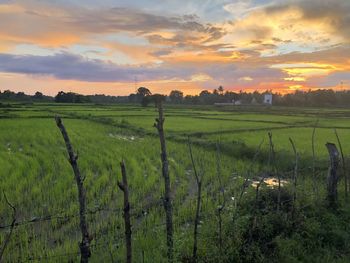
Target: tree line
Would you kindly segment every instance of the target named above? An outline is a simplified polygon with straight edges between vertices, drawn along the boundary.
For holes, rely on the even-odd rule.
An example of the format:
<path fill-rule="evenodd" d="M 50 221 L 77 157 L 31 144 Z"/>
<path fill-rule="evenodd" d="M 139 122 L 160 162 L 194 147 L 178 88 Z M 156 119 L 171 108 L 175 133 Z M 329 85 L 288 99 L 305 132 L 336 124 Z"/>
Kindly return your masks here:
<path fill-rule="evenodd" d="M 165 99 L 166 103 L 196 105 L 212 105 L 215 103 L 230 103 L 239 101 L 240 104 L 253 105 L 263 104 L 265 94 L 272 94 L 274 105 L 285 106 L 313 106 L 317 107 L 328 106 L 346 106 L 350 105 L 350 90 L 335 91 L 331 89 L 323 89 L 302 91 L 298 90 L 293 93 L 283 94 L 269 90 L 262 92 L 255 91 L 253 92 L 241 91 L 236 92 L 232 91 L 225 91 L 221 85 L 218 89 L 214 89 L 213 91 L 205 90 L 196 95 L 184 95 L 182 91 L 178 90 L 172 90 L 169 95 L 165 95 Z M 144 106 L 147 106 L 151 101 L 152 92 L 148 89 L 144 87 L 140 87 L 135 94 L 130 94 L 127 101 L 140 103 Z"/>
<path fill-rule="evenodd" d="M 273 98 L 273 105 L 284 106 L 304 106 L 308 107 L 341 106 L 346 106 L 350 105 L 350 90 L 335 91 L 331 89 L 323 89 L 302 91 L 298 90 L 292 93 L 283 94 L 269 90 L 262 92 L 255 91 L 249 92 L 241 90 L 237 92 L 228 90 L 226 92 L 222 86 L 217 89 L 211 90 L 204 90 L 196 95 L 185 95 L 181 90 L 173 90 L 167 95 L 165 95 L 165 103 L 170 104 L 205 105 L 212 105 L 215 103 L 230 103 L 239 101 L 239 104 L 248 105 L 256 105 L 263 104 L 264 94 L 272 94 Z M 126 96 L 113 96 L 101 94 L 89 95 L 84 95 L 72 92 L 67 92 L 59 91 L 55 97 L 45 95 L 38 91 L 33 95 L 28 95 L 23 92 L 14 92 L 7 90 L 0 92 L 0 101 L 7 101 L 43 102 L 72 103 L 91 103 L 102 104 L 125 103 L 137 103 L 147 107 L 152 101 L 152 92 L 147 87 L 139 87 L 136 92 Z"/>

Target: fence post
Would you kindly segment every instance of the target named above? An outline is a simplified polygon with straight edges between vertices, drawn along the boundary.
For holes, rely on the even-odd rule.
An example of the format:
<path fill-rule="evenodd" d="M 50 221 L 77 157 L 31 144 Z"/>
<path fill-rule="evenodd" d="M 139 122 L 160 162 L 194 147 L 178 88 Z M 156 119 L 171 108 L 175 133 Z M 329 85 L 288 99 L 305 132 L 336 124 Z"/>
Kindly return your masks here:
<path fill-rule="evenodd" d="M 336 205 L 337 197 L 337 186 L 339 178 L 337 170 L 338 170 L 339 162 L 339 153 L 337 148 L 335 144 L 331 143 L 326 143 L 326 145 L 329 155 L 330 161 L 330 165 L 328 173 L 327 184 L 327 198 L 331 207 Z"/>
<path fill-rule="evenodd" d="M 131 263 L 132 261 L 132 251 L 131 236 L 132 232 L 131 229 L 130 210 L 129 195 L 129 191 L 126 173 L 126 170 L 124 161 L 123 160 L 120 164 L 122 176 L 122 182 L 118 182 L 118 186 L 123 193 L 124 195 L 124 209 L 123 207 L 124 214 L 123 214 L 125 226 L 125 232 L 126 252 L 126 261 L 127 263 Z"/>
<path fill-rule="evenodd" d="M 80 227 L 82 236 L 82 240 L 80 244 L 81 260 L 82 263 L 87 263 L 91 255 L 90 244 L 92 238 L 89 234 L 88 229 L 86 217 L 86 195 L 85 190 L 77 161 L 79 156 L 75 154 L 69 138 L 66 130 L 60 117 L 56 116 L 55 119 L 57 127 L 59 128 L 61 132 L 65 142 L 67 151 L 69 156 L 69 162 L 71 165 L 74 172 L 76 182 L 78 190 L 79 207 L 80 223 Z"/>
<path fill-rule="evenodd" d="M 153 95 L 154 101 L 155 99 L 155 104 L 158 109 L 158 113 L 159 115 L 154 125 L 158 132 L 160 141 L 161 149 L 162 173 L 164 180 L 165 191 L 164 196 L 164 207 L 166 215 L 167 244 L 168 249 L 167 253 L 168 261 L 173 263 L 173 224 L 172 211 L 171 188 L 168 163 L 166 147 L 166 143 L 163 124 L 164 124 L 163 104 L 164 96 L 160 95 Z"/>

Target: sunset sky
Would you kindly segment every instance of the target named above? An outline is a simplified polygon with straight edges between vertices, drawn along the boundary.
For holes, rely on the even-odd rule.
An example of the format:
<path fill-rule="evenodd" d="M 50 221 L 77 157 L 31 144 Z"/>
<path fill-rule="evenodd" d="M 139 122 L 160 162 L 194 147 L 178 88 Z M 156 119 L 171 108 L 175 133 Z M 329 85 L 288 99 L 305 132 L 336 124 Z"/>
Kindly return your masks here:
<path fill-rule="evenodd" d="M 193 94 L 205 89 L 213 89 L 221 85 L 227 90 L 264 90 L 271 89 L 285 93 L 300 89 L 319 88 L 350 89 L 350 0 L 304 0 L 300 1 L 268 0 L 101 0 L 35 0 L 0 0 L 0 90 L 24 91 L 30 95 L 38 91 L 54 96 L 59 90 L 90 94 L 126 95 L 135 91 L 135 87 L 144 86 L 155 92 L 167 94 L 170 90 L 179 89 L 186 94 Z"/>

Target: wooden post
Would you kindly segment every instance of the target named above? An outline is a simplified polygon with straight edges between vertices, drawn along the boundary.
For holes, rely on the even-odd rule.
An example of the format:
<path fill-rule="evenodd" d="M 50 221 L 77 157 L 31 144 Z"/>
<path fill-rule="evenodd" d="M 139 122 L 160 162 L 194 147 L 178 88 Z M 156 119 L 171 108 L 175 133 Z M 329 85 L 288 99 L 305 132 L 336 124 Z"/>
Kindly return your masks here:
<path fill-rule="evenodd" d="M 118 182 L 118 186 L 120 189 L 124 194 L 124 209 L 123 207 L 124 215 L 123 213 L 125 228 L 125 232 L 126 252 L 126 261 L 127 263 L 131 263 L 132 261 L 132 248 L 131 237 L 132 233 L 131 228 L 130 211 L 129 196 L 128 182 L 127 181 L 126 170 L 124 161 L 123 160 L 120 164 L 122 176 L 122 182 Z"/>
<path fill-rule="evenodd" d="M 316 128 L 318 124 L 318 120 L 317 120 L 313 128 L 312 137 L 312 158 L 313 156 L 312 163 L 312 170 L 313 184 L 313 188 L 314 192 L 316 195 L 316 200 L 318 200 L 318 190 L 316 176 L 316 172 L 315 155 L 315 136 Z"/>
<path fill-rule="evenodd" d="M 335 144 L 331 143 L 326 143 L 326 145 L 329 155 L 330 161 L 330 165 L 328 174 L 327 185 L 327 198 L 331 206 L 335 206 L 337 199 L 337 186 L 339 178 L 337 170 L 339 165 L 339 153 L 337 148 Z"/>
<path fill-rule="evenodd" d="M 2 262 L 3 255 L 6 248 L 10 240 L 17 220 L 17 211 L 15 207 L 9 202 L 5 193 L 4 191 L 3 193 L 4 197 L 7 204 L 13 211 L 12 219 L 10 227 L 10 231 L 9 232 L 5 238 L 5 239 L 0 251 L 0 262 Z"/>
<path fill-rule="evenodd" d="M 202 176 L 197 173 L 197 171 L 194 160 L 192 150 L 190 139 L 189 137 L 188 139 L 188 143 L 190 156 L 193 168 L 196 181 L 197 185 L 197 201 L 195 218 L 194 225 L 194 232 L 193 236 L 194 238 L 193 249 L 192 262 L 195 263 L 197 262 L 197 256 L 198 244 L 197 246 L 198 240 L 198 227 L 200 220 L 201 199 L 202 180 Z"/>
<path fill-rule="evenodd" d="M 292 216 L 294 217 L 296 209 L 297 193 L 297 189 L 298 171 L 298 162 L 299 156 L 293 140 L 289 137 L 290 144 L 291 144 L 293 149 L 295 161 L 294 165 L 293 182 L 293 205 Z"/>
<path fill-rule="evenodd" d="M 79 156 L 75 154 L 66 130 L 64 126 L 60 117 L 56 116 L 55 119 L 57 125 L 61 132 L 65 142 L 66 147 L 69 157 L 69 161 L 74 173 L 77 186 L 78 190 L 79 210 L 80 220 L 80 227 L 82 236 L 82 240 L 80 244 L 81 259 L 81 263 L 87 263 L 91 255 L 90 244 L 92 237 L 89 235 L 87 222 L 86 217 L 86 195 L 82 177 L 81 176 L 77 161 Z"/>
<path fill-rule="evenodd" d="M 162 173 L 164 180 L 165 191 L 164 196 L 164 207 L 166 215 L 167 244 L 167 249 L 168 247 L 167 253 L 168 261 L 173 263 L 173 228 L 172 209 L 171 192 L 171 188 L 169 172 L 165 137 L 163 123 L 164 125 L 163 104 L 164 96 L 160 95 L 154 95 L 153 97 L 155 101 L 156 106 L 158 110 L 159 115 L 154 125 L 157 128 L 159 136 L 161 148 Z"/>
<path fill-rule="evenodd" d="M 296 204 L 297 194 L 297 186 L 298 168 L 298 154 L 294 143 L 292 139 L 293 138 L 289 138 L 289 140 L 292 146 L 295 158 L 294 170 L 293 177 L 293 212 L 294 214 Z"/>

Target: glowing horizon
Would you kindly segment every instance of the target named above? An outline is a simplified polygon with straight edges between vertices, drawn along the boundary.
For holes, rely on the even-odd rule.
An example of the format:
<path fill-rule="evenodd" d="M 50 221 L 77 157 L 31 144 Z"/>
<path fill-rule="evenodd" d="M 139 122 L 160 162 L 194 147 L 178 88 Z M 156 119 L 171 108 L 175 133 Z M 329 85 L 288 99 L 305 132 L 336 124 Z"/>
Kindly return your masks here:
<path fill-rule="evenodd" d="M 145 86 L 153 92 L 166 94 L 175 89 L 181 90 L 186 94 L 197 94 L 203 90 L 211 90 L 222 86 L 227 90 L 263 91 L 268 90 L 283 93 L 312 89 L 350 89 L 350 0 L 250 0 L 168 1 L 152 0 L 146 1 L 102 0 L 97 3 L 91 0 L 62 0 L 51 3 L 35 0 L 0 0 L 0 18 L 4 26 L 0 28 L 0 90 L 23 91 L 31 95 L 38 91 L 54 96 L 59 91 L 70 91 L 85 94 L 127 95 L 136 91 L 134 87 Z"/>

